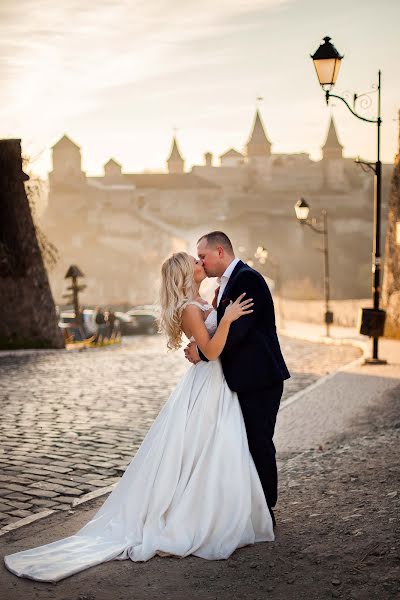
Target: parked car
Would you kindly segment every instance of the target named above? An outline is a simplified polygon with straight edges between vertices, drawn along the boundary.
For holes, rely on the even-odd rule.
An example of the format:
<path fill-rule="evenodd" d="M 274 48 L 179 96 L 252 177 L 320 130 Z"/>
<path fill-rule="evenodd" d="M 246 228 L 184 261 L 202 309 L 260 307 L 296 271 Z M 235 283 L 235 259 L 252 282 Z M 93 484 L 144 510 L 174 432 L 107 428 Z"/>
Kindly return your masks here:
<path fill-rule="evenodd" d="M 136 324 L 130 316 L 126 313 L 116 311 L 115 314 L 117 320 L 118 318 L 119 325 L 119 329 L 122 336 L 133 335 L 137 334 L 137 328 Z"/>
<path fill-rule="evenodd" d="M 150 305 L 146 306 L 134 307 L 125 313 L 132 319 L 135 327 L 135 333 L 137 334 L 154 335 L 158 333 L 158 325 L 154 307 Z"/>

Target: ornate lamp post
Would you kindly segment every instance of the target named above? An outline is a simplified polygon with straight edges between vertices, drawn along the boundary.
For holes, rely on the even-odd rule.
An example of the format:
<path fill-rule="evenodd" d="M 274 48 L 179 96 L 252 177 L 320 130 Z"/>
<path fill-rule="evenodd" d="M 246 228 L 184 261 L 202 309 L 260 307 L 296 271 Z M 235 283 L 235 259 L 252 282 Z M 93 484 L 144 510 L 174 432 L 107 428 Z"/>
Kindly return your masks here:
<path fill-rule="evenodd" d="M 330 285 L 329 266 L 328 243 L 328 226 L 327 211 L 322 209 L 322 218 L 320 223 L 314 218 L 310 220 L 308 217 L 310 208 L 307 202 L 302 198 L 296 203 L 295 208 L 296 215 L 301 225 L 307 225 L 315 232 L 323 235 L 324 271 L 324 286 L 325 308 L 325 314 L 324 319 L 326 327 L 326 336 L 330 337 L 330 326 L 333 322 L 333 313 L 330 309 L 329 305 L 330 301 Z"/>
<path fill-rule="evenodd" d="M 381 364 L 387 362 L 378 358 L 378 340 L 383 334 L 385 319 L 385 312 L 379 308 L 380 296 L 381 264 L 380 241 L 381 219 L 382 171 L 380 155 L 381 103 L 381 71 L 378 72 L 378 83 L 373 87 L 378 94 L 378 114 L 376 119 L 365 118 L 355 111 L 356 103 L 359 98 L 368 94 L 353 94 L 353 109 L 348 103 L 346 99 L 341 96 L 333 94 L 330 91 L 336 82 L 342 58 L 343 58 L 331 42 L 331 38 L 327 36 L 312 57 L 319 82 L 325 94 L 327 105 L 331 97 L 341 100 L 355 117 L 364 121 L 376 124 L 377 128 L 377 159 L 374 164 L 363 161 L 357 161 L 372 170 L 375 174 L 374 207 L 374 236 L 372 266 L 373 278 L 372 287 L 373 309 L 362 308 L 362 313 L 360 333 L 373 337 L 372 358 L 367 360 L 368 363 Z"/>

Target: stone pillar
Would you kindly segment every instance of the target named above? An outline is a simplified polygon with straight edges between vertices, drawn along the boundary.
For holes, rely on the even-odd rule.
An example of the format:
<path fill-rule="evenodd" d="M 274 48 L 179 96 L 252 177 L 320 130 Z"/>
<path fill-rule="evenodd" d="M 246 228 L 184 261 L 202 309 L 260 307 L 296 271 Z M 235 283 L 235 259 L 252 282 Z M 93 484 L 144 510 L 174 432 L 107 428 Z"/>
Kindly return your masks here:
<path fill-rule="evenodd" d="M 396 222 L 400 220 L 400 110 L 399 112 L 399 150 L 395 160 L 390 192 L 388 216 L 388 224 L 386 238 L 384 267 L 383 288 L 382 293 L 383 305 L 387 312 L 385 335 L 392 337 L 400 338 L 400 245 L 396 244 Z"/>
<path fill-rule="evenodd" d="M 29 179 L 22 171 L 21 149 L 20 140 L 0 140 L 0 348 L 64 348 L 63 336 L 58 326 L 58 320 L 42 257 L 38 243 L 27 196 L 25 192 L 24 181 Z"/>

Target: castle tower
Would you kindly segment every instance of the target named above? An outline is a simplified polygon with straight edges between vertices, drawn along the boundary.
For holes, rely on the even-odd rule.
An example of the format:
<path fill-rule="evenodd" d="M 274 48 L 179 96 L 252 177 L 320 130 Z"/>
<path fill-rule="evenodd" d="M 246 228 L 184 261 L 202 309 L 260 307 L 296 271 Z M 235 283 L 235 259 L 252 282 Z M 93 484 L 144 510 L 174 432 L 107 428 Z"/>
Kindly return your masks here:
<path fill-rule="evenodd" d="M 263 177 L 267 179 L 270 177 L 271 159 L 271 147 L 272 145 L 266 134 L 258 109 L 257 108 L 251 134 L 246 146 L 247 163 L 261 173 Z"/>
<path fill-rule="evenodd" d="M 104 166 L 104 176 L 107 178 L 117 178 L 121 177 L 122 173 L 122 167 L 118 162 L 113 159 L 110 159 Z"/>
<path fill-rule="evenodd" d="M 324 179 L 324 184 L 331 189 L 339 191 L 343 190 L 346 186 L 343 155 L 343 145 L 340 144 L 332 115 L 330 121 L 326 140 L 322 148 Z"/>
<path fill-rule="evenodd" d="M 86 174 L 82 170 L 82 162 L 80 149 L 68 136 L 64 135 L 52 148 L 52 157 L 53 169 L 49 176 L 50 184 L 59 181 L 76 183 L 78 181 L 82 181 L 86 178 Z"/>
<path fill-rule="evenodd" d="M 220 163 L 222 167 L 236 167 L 239 165 L 243 164 L 244 156 L 233 148 L 232 148 L 220 156 Z"/>
<path fill-rule="evenodd" d="M 211 152 L 206 152 L 204 155 L 205 166 L 209 167 L 213 166 L 212 165 L 213 156 Z"/>
<path fill-rule="evenodd" d="M 184 160 L 181 155 L 177 143 L 176 138 L 174 135 L 170 154 L 167 160 L 168 172 L 171 173 L 184 173 Z"/>

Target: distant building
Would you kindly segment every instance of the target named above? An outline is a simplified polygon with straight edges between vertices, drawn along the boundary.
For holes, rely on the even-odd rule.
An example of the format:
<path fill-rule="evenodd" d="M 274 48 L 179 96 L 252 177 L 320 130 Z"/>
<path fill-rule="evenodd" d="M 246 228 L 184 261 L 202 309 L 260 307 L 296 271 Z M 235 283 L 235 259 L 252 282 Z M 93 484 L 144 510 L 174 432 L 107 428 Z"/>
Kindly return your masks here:
<path fill-rule="evenodd" d="M 266 246 L 274 258 L 280 262 L 283 283 L 297 284 L 310 277 L 318 291 L 322 286 L 322 265 L 320 253 L 314 248 L 318 241 L 307 228 L 301 228 L 295 218 L 294 205 L 300 196 L 306 197 L 312 208 L 312 216 L 318 216 L 322 207 L 329 211 L 332 283 L 333 297 L 358 297 L 369 295 L 373 207 L 373 177 L 359 168 L 352 158 L 343 158 L 343 150 L 332 117 L 322 149 L 322 160 L 312 161 L 307 153 L 274 154 L 258 109 L 255 114 L 249 138 L 242 153 L 232 147 L 220 156 L 220 165 L 214 166 L 211 152 L 204 153 L 204 165 L 194 165 L 189 172 L 185 172 L 185 162 L 174 135 L 167 161 L 167 173 L 124 173 L 123 168 L 114 158 L 105 163 L 103 177 L 88 177 L 82 170 L 80 148 L 65 135 L 52 147 L 53 169 L 49 176 L 49 201 L 42 225 L 61 253 L 60 265 L 50 276 L 54 295 L 59 302 L 64 283 L 61 275 L 71 263 L 77 262 L 87 275 L 85 296 L 88 302 L 149 302 L 155 298 L 159 265 L 167 253 L 179 249 L 193 249 L 200 234 L 212 229 L 224 229 L 238 246 L 245 247 L 242 258 L 251 258 L 258 245 Z M 387 190 L 391 169 L 391 165 L 383 165 L 384 201 L 382 223 L 386 222 Z"/>
<path fill-rule="evenodd" d="M 232 148 L 220 156 L 220 163 L 221 167 L 231 167 L 235 168 L 243 164 L 244 164 L 244 155 Z"/>

